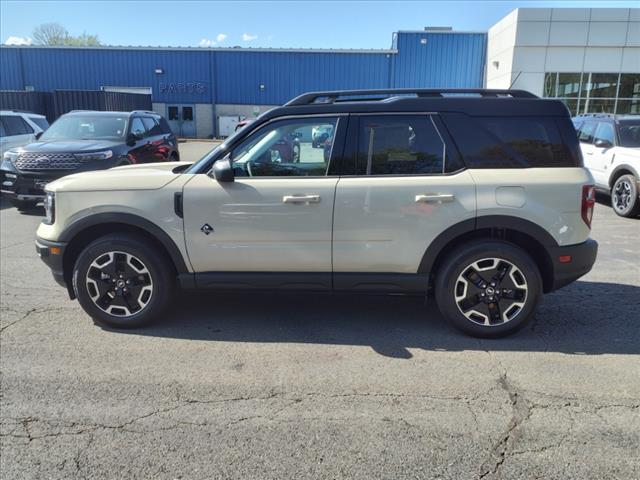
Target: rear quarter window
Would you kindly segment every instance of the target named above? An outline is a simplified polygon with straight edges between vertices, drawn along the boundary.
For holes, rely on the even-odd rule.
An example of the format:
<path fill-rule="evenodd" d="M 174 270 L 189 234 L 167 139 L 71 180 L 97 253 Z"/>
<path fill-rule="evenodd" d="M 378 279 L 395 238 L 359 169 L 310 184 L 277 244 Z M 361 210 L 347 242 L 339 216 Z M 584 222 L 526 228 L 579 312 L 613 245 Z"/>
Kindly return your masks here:
<path fill-rule="evenodd" d="M 540 168 L 581 166 L 581 158 L 577 150 L 577 143 L 572 125 L 569 119 L 546 117 L 473 117 L 463 114 L 445 114 L 444 116 L 448 128 L 454 139 L 468 168 Z"/>

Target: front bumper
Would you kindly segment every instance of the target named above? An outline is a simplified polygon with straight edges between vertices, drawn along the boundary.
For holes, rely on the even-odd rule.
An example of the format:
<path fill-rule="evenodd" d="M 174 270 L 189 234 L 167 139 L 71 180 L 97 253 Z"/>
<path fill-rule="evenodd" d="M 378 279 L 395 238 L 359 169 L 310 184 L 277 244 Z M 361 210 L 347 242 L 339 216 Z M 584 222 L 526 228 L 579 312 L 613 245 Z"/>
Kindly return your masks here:
<path fill-rule="evenodd" d="M 44 173 L 27 173 L 21 172 L 13 168 L 10 169 L 6 167 L 6 162 L 3 162 L 0 172 L 0 190 L 3 195 L 12 199 L 30 201 L 38 201 L 43 200 L 45 196 L 44 189 L 45 185 L 69 173 L 58 174 Z"/>
<path fill-rule="evenodd" d="M 553 283 L 550 291 L 554 291 L 567 285 L 573 282 L 589 272 L 592 268 L 596 260 L 598 244 L 595 240 L 589 239 L 586 242 L 579 244 L 569 246 L 555 247 L 550 251 L 553 264 Z M 564 258 L 564 263 L 560 260 Z M 570 257 L 570 261 L 566 260 Z"/>
<path fill-rule="evenodd" d="M 64 242 L 54 242 L 42 239 L 38 237 L 35 243 L 36 251 L 38 255 L 46 265 L 50 268 L 54 278 L 58 284 L 69 289 L 65 279 L 64 272 L 63 260 L 65 249 L 67 244 Z"/>

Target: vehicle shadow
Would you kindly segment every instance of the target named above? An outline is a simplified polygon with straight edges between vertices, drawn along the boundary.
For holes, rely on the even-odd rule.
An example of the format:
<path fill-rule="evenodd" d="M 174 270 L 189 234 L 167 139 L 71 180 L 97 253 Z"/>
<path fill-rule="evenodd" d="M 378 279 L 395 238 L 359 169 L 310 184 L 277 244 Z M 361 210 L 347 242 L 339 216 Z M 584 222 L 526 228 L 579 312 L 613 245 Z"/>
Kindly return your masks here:
<path fill-rule="evenodd" d="M 611 199 L 610 195 L 605 194 L 600 192 L 596 192 L 596 202 L 600 204 L 608 207 L 612 207 Z"/>
<path fill-rule="evenodd" d="M 149 327 L 118 332 L 129 334 L 205 341 L 298 343 L 369 346 L 382 355 L 395 358 L 412 358 L 410 350 L 417 348 L 438 351 L 486 350 L 501 351 L 552 351 L 570 354 L 640 354 L 640 290 L 638 286 L 581 281 L 545 297 L 533 322 L 517 334 L 501 339 L 479 341 L 454 330 L 444 321 L 433 301 L 418 297 L 293 293 L 223 293 L 183 294 L 178 297 L 164 318 Z"/>
<path fill-rule="evenodd" d="M 44 217 L 45 213 L 44 208 L 42 204 L 38 204 L 38 205 L 34 207 L 27 210 L 21 210 L 19 213 L 26 215 L 33 216 L 39 216 Z M 11 208 L 15 208 L 12 203 L 11 200 L 3 196 L 4 197 L 0 197 L 0 210 L 8 209 Z"/>

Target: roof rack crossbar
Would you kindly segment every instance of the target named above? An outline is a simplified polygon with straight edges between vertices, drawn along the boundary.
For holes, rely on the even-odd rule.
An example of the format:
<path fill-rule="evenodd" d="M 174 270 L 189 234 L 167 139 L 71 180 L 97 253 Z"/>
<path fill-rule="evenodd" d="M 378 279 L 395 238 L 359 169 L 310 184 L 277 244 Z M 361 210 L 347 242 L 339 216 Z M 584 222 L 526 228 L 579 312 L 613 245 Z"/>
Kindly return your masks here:
<path fill-rule="evenodd" d="M 342 98 L 351 96 L 386 95 L 415 95 L 419 97 L 445 97 L 447 94 L 452 95 L 475 94 L 485 97 L 537 98 L 537 96 L 529 92 L 523 90 L 501 89 L 417 89 L 402 88 L 404 89 L 384 89 L 362 90 L 324 91 L 306 93 L 294 98 L 285 104 L 285 106 L 292 106 L 307 105 L 315 103 L 319 99 L 327 99 L 320 103 L 334 103 Z M 353 101 L 360 100 L 380 101 L 380 98 L 372 99 L 353 99 Z"/>

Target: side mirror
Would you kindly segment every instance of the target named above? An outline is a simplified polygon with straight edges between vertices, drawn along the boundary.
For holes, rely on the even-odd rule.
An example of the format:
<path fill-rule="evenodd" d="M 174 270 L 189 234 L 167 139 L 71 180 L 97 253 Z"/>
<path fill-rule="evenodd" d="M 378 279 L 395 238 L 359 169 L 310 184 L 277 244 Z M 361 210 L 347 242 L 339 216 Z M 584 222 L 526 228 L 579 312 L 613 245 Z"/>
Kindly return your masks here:
<path fill-rule="evenodd" d="M 143 135 L 139 133 L 133 132 L 131 132 L 127 137 L 127 144 L 130 145 L 134 145 L 135 143 L 143 138 Z"/>
<path fill-rule="evenodd" d="M 595 146 L 599 148 L 610 148 L 613 146 L 610 141 L 603 139 L 597 139 L 595 142 Z"/>
<path fill-rule="evenodd" d="M 35 139 L 37 140 L 41 137 L 44 132 L 42 131 L 35 133 Z"/>
<path fill-rule="evenodd" d="M 213 178 L 214 178 L 219 182 L 223 182 L 227 183 L 229 182 L 233 182 L 235 177 L 233 169 L 231 160 L 228 158 L 224 158 L 226 159 L 219 160 L 215 162 L 212 171 Z"/>

